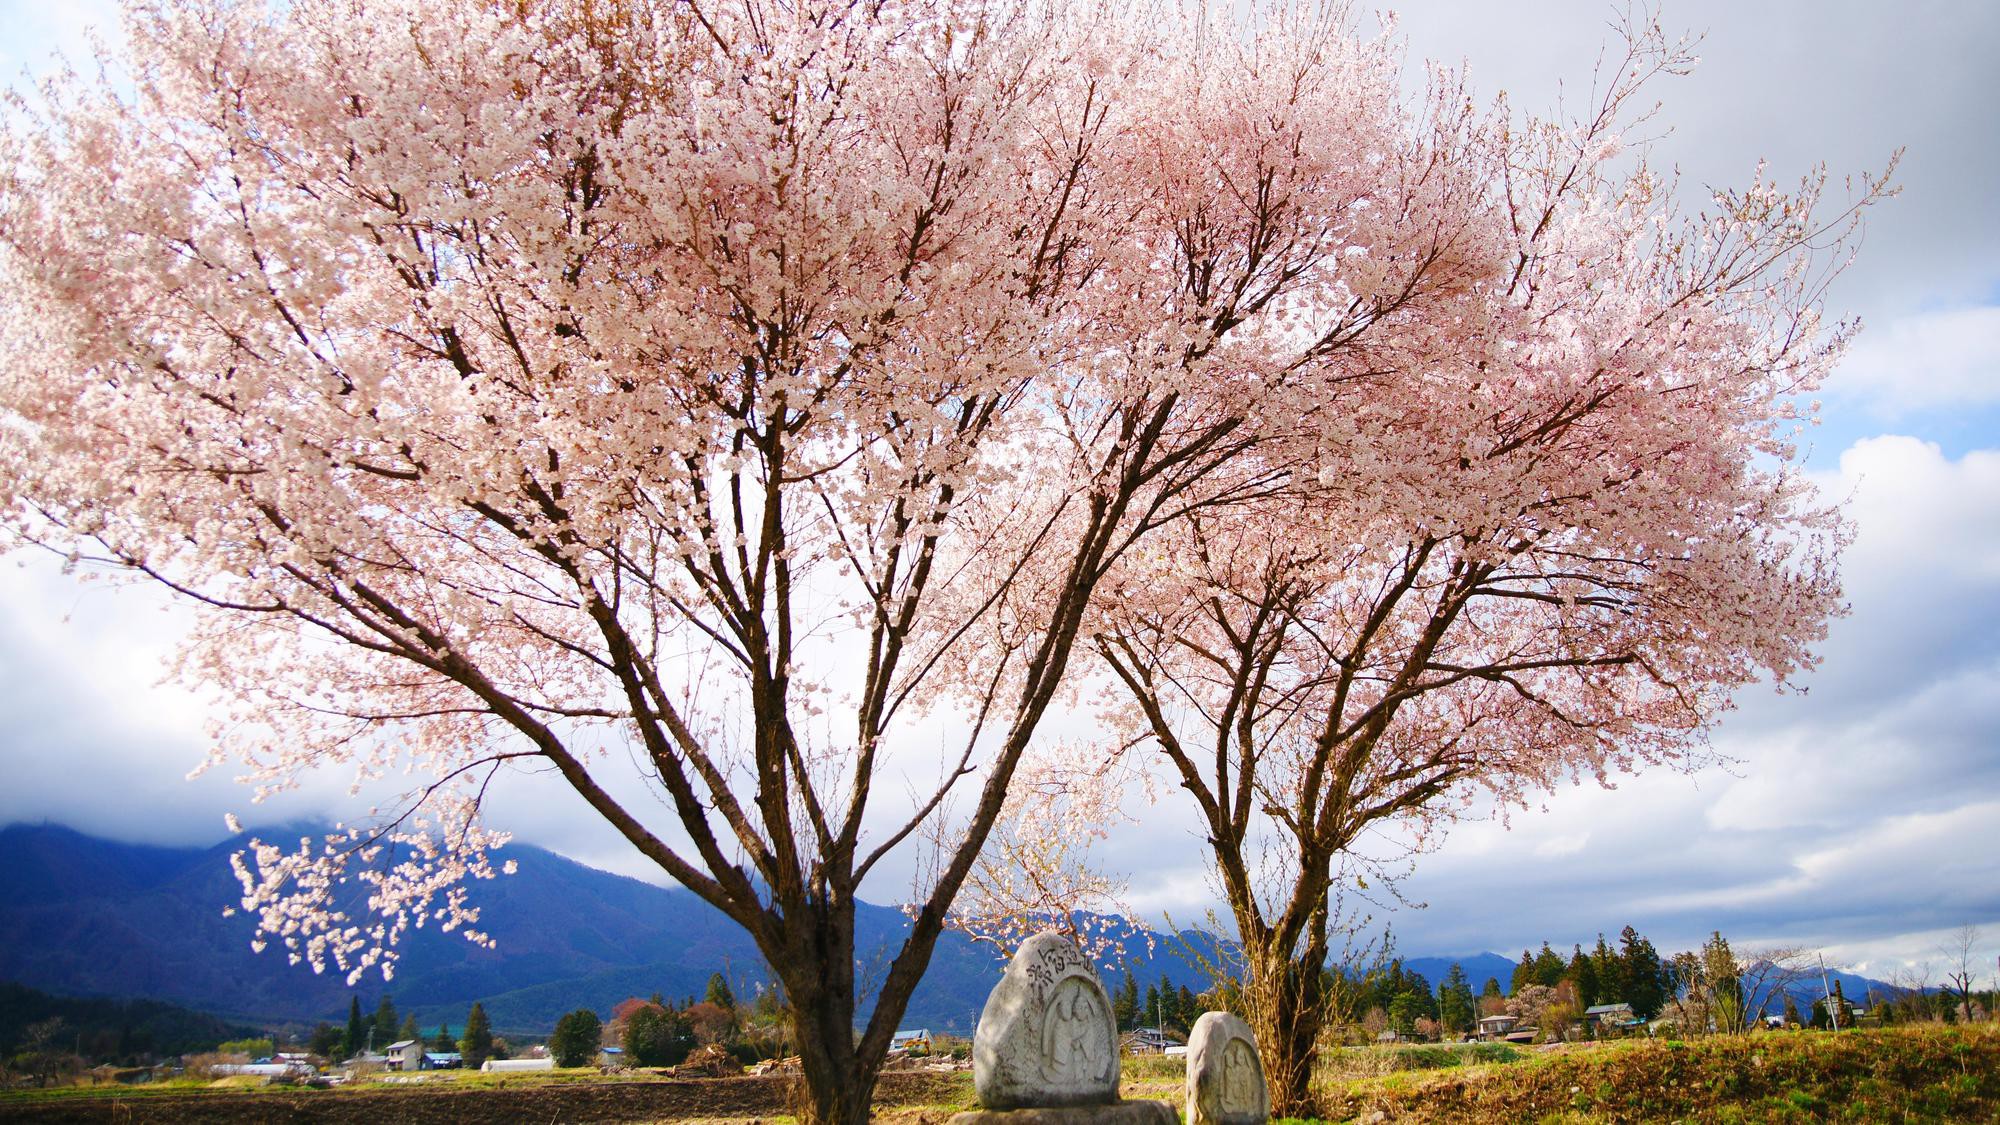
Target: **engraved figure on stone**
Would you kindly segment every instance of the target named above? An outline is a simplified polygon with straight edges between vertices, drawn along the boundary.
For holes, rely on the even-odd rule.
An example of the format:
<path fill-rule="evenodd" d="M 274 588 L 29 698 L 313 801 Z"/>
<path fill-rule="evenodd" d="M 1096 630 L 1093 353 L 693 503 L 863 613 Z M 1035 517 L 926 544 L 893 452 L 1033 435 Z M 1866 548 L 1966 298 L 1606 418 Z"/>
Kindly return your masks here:
<path fill-rule="evenodd" d="M 1042 1051 L 1045 1074 L 1050 1082 L 1061 1085 L 1079 1084 L 1101 1079 L 1106 1061 L 1103 1055 L 1101 1024 L 1104 1018 L 1088 985 L 1073 976 L 1058 985 L 1044 1018 Z"/>
<path fill-rule="evenodd" d="M 1242 1039 L 1231 1039 L 1222 1053 L 1221 1066 L 1221 1103 L 1224 1111 L 1230 1113 L 1250 1113 L 1257 1109 L 1256 1081 L 1258 1064 L 1248 1045 Z"/>

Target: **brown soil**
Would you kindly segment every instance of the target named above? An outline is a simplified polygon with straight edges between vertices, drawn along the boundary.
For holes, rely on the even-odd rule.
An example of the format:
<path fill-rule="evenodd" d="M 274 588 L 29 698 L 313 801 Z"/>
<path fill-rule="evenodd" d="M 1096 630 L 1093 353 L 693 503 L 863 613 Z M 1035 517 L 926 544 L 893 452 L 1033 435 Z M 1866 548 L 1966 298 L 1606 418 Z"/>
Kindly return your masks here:
<path fill-rule="evenodd" d="M 727 1078 L 605 1082 L 586 1081 L 514 1086 L 453 1088 L 446 1086 L 341 1091 L 269 1090 L 250 1092 L 197 1090 L 139 1094 L 127 1091 L 44 1100 L 0 1101 L 0 1120 L 42 1123 L 221 1123 L 225 1125 L 261 1125 L 268 1122 L 355 1125 L 389 1122 L 428 1125 L 468 1122 L 550 1123 L 686 1121 L 766 1118 L 790 1113 L 794 1079 L 782 1076 L 744 1076 Z M 936 1106 L 966 1100 L 967 1076 L 953 1073 L 899 1072 L 882 1075 L 875 1101 L 885 1119 L 916 1124 L 946 1117 Z"/>

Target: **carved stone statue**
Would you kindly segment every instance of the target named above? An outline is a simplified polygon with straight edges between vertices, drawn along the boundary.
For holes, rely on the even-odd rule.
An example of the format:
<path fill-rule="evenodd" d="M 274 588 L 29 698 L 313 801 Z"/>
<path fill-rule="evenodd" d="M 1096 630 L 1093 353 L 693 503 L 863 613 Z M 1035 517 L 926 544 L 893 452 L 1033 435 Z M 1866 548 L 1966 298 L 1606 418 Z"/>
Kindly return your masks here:
<path fill-rule="evenodd" d="M 1268 1090 L 1251 1030 L 1239 1017 L 1223 1012 L 1208 1012 L 1198 1018 L 1191 1033 L 1188 1054 L 1186 1125 L 1261 1125 L 1269 1119 Z"/>
<path fill-rule="evenodd" d="M 1175 1125 L 1173 1109 L 1160 1101 L 1118 1101 L 1118 1044 L 1111 1003 L 1091 964 L 1069 940 L 1052 932 L 1030 937 L 1014 956 L 988 998 L 973 1039 L 974 1082 L 982 1110 L 955 1116 L 952 1125 L 1044 1125 Z"/>

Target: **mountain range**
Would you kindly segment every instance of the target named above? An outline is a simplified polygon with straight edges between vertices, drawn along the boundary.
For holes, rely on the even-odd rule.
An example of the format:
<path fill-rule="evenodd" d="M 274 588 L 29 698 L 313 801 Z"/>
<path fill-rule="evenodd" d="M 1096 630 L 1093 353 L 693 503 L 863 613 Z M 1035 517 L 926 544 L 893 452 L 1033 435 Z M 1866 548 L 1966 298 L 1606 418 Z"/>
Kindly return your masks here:
<path fill-rule="evenodd" d="M 561 1014 L 582 1006 L 605 1012 L 629 996 L 699 997 L 713 973 L 721 972 L 741 999 L 768 983 L 769 973 L 746 933 L 693 893 L 604 872 L 533 846 L 510 844 L 504 851 L 519 870 L 476 886 L 481 926 L 495 941 L 488 949 L 430 927 L 410 932 L 391 983 L 371 974 L 351 989 L 334 969 L 322 975 L 288 963 L 280 949 L 251 952 L 252 920 L 223 912 L 241 896 L 227 859 L 248 837 L 239 836 L 203 849 L 120 843 L 51 824 L 0 827 L 0 979 L 63 995 L 153 998 L 240 1020 L 300 1023 L 344 1021 L 351 993 L 370 1011 L 385 990 L 428 1031 L 441 1023 L 459 1028 L 472 1001 L 481 1001 L 497 1031 L 543 1035 Z M 948 931 L 909 1007 L 904 1024 L 967 1035 L 1002 967 L 993 949 Z M 909 922 L 896 908 L 861 903 L 857 915 L 858 977 L 864 987 L 898 949 Z M 1164 972 L 1200 991 L 1206 976 L 1164 948 L 1149 957 L 1141 944 L 1124 967 L 1150 982 Z M 1187 933 L 1200 957 L 1214 952 L 1206 935 Z M 297 837 L 312 830 L 292 828 L 265 838 Z"/>
<path fill-rule="evenodd" d="M 121 843 L 50 824 L 0 827 L 0 979 L 63 995 L 163 1000 L 238 1021 L 291 1025 L 344 1021 L 351 994 L 370 1012 L 385 990 L 428 1031 L 443 1023 L 459 1029 L 472 1002 L 480 1001 L 499 1032 L 541 1036 L 562 1013 L 584 1006 L 605 1013 L 621 999 L 658 993 L 674 999 L 700 995 L 713 973 L 722 972 L 740 999 L 768 984 L 769 972 L 745 932 L 691 892 L 604 872 L 530 845 L 510 844 L 504 854 L 517 862 L 518 872 L 477 886 L 481 926 L 496 942 L 485 949 L 431 927 L 411 932 L 391 983 L 371 974 L 351 989 L 338 971 L 321 974 L 288 963 L 280 950 L 251 951 L 251 919 L 223 913 L 241 895 L 227 859 L 247 838 L 240 836 L 203 849 Z M 950 931 L 940 941 L 902 1024 L 968 1035 L 1001 967 L 993 949 Z M 1123 971 L 1135 973 L 1143 987 L 1166 975 L 1201 992 L 1219 944 L 1210 934 L 1189 930 L 1128 943 L 1125 964 L 1104 974 L 1109 987 Z M 858 976 L 864 987 L 898 949 L 909 922 L 896 908 L 860 903 L 857 914 Z M 1476 992 L 1490 976 L 1508 985 L 1515 962 L 1497 953 L 1409 958 L 1402 963 L 1436 985 L 1457 961 Z M 1872 981 L 1836 973 L 1850 998 L 1861 999 Z M 267 838 L 310 834 L 295 827 Z"/>

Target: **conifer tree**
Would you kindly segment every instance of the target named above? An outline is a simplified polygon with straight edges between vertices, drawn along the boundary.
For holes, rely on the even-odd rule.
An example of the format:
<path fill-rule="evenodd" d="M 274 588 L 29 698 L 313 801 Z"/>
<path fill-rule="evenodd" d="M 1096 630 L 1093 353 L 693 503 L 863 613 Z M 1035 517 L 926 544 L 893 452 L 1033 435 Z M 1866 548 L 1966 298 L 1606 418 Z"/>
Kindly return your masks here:
<path fill-rule="evenodd" d="M 1565 974 L 1567 965 L 1545 940 L 1534 961 L 1534 982 L 1550 987 L 1554 987 L 1559 984 Z"/>
<path fill-rule="evenodd" d="M 1662 962 L 1651 942 L 1637 933 L 1633 927 L 1627 926 L 1621 932 L 1623 991 L 1623 999 L 1639 1018 L 1650 1020 L 1660 1011 L 1665 999 Z"/>
<path fill-rule="evenodd" d="M 494 1042 L 491 1026 L 481 1003 L 475 1002 L 470 1009 L 460 1043 L 460 1049 L 465 1067 L 476 1070 L 493 1054 Z"/>
<path fill-rule="evenodd" d="M 1601 1003 L 1620 1002 L 1624 1000 L 1625 986 L 1624 966 L 1618 955 L 1607 942 L 1601 931 L 1590 956 L 1597 983 L 1596 993 Z"/>
<path fill-rule="evenodd" d="M 722 973 L 716 972 L 709 978 L 704 998 L 706 1002 L 713 1004 L 726 1011 L 734 1011 L 736 1004 L 733 992 Z"/>
<path fill-rule="evenodd" d="M 1590 956 L 1584 952 L 1578 943 L 1574 948 L 1566 976 L 1572 981 L 1577 993 L 1577 1002 L 1584 1010 L 1600 1002 L 1600 989 L 1594 964 Z"/>
<path fill-rule="evenodd" d="M 1114 1016 L 1119 1030 L 1129 1030 L 1139 1025 L 1139 997 L 1135 974 L 1126 972 L 1120 987 L 1114 998 Z"/>
<path fill-rule="evenodd" d="M 434 1051 L 448 1053 L 456 1052 L 458 1048 L 456 1039 L 452 1036 L 447 1024 L 440 1024 L 437 1034 L 433 1040 L 432 1045 Z"/>
<path fill-rule="evenodd" d="M 385 993 L 382 997 L 373 1018 L 373 1039 L 370 1045 L 372 1050 L 379 1051 L 396 1040 L 400 1022 L 391 997 Z"/>
<path fill-rule="evenodd" d="M 360 1053 L 366 1045 L 368 1024 L 363 1018 L 357 996 L 350 995 L 350 1011 L 345 1036 L 342 1045 L 342 1054 L 349 1059 Z"/>
<path fill-rule="evenodd" d="M 1508 995 L 1517 995 L 1525 985 L 1536 983 L 1535 974 L 1536 970 L 1534 957 L 1532 953 L 1524 949 L 1520 962 L 1515 968 L 1508 990 Z"/>
<path fill-rule="evenodd" d="M 1469 983 L 1460 964 L 1453 962 L 1438 989 L 1438 1021 L 1448 1033 L 1462 1033 L 1472 1026 L 1475 1011 L 1474 1002 Z"/>
<path fill-rule="evenodd" d="M 342 1033 L 328 1022 L 322 1021 L 317 1024 L 308 1041 L 308 1053 L 324 1059 L 332 1060 L 342 1045 Z"/>

